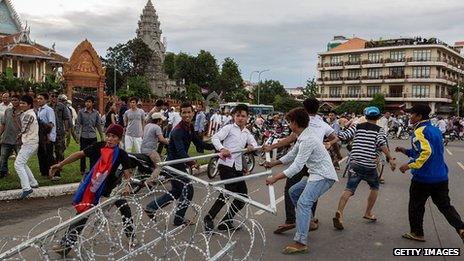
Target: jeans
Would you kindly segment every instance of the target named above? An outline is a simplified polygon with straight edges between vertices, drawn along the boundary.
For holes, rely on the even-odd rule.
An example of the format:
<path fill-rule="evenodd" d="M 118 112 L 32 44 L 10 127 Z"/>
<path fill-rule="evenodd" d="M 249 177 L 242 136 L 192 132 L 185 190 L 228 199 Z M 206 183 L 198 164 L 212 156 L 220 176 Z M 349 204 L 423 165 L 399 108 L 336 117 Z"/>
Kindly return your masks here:
<path fill-rule="evenodd" d="M 309 223 L 312 217 L 312 210 L 313 205 L 324 193 L 330 189 L 335 182 L 334 180 L 326 179 L 315 181 L 310 181 L 308 182 L 306 177 L 299 182 L 290 188 L 289 192 L 294 205 L 296 206 L 296 227 L 297 231 L 294 237 L 294 241 L 298 242 L 302 244 L 307 245 L 307 239 L 309 232 Z"/>
<path fill-rule="evenodd" d="M 8 160 L 11 155 L 13 151 L 17 154 L 18 154 L 18 147 L 17 145 L 7 144 L 3 144 L 1 145 L 0 164 L 0 176 L 6 176 L 8 173 Z"/>
<path fill-rule="evenodd" d="M 80 149 L 81 151 L 92 145 L 97 142 L 97 138 L 82 138 L 81 136 L 80 141 Z M 86 157 L 85 157 L 80 160 L 80 169 L 81 173 L 87 172 L 86 171 Z M 90 159 L 90 166 L 93 166 L 96 162 L 99 159 L 91 158 Z"/>
<path fill-rule="evenodd" d="M 142 138 L 140 137 L 134 137 L 126 135 L 124 140 L 126 153 L 127 152 L 131 152 L 133 147 L 135 147 L 135 149 L 134 153 L 140 153 L 141 144 L 142 142 Z"/>
<path fill-rule="evenodd" d="M 176 176 L 177 175 L 171 175 L 171 190 L 154 200 L 149 203 L 146 208 L 147 211 L 154 212 L 161 208 L 166 206 L 174 200 L 178 199 L 178 203 L 177 208 L 174 219 L 174 225 L 178 226 L 183 224 L 186 212 L 191 200 L 193 199 L 194 190 L 190 180 Z M 180 170 L 184 172 L 188 172 L 185 168 Z"/>
<path fill-rule="evenodd" d="M 286 181 L 284 191 L 284 199 L 285 203 L 286 219 L 285 224 L 294 224 L 296 220 L 295 207 L 293 203 L 289 193 L 289 189 L 294 185 L 298 183 L 304 177 L 309 175 L 307 167 L 305 166 L 300 172 L 291 178 L 287 178 Z M 312 211 L 312 215 L 314 218 L 316 210 L 317 206 L 317 201 L 313 204 Z"/>
<path fill-rule="evenodd" d="M 219 173 L 221 180 L 224 180 L 233 178 L 243 176 L 242 171 L 237 171 L 234 167 L 230 167 L 223 165 L 218 166 Z M 223 221 L 232 221 L 236 213 L 242 209 L 245 205 L 245 203 L 238 199 L 234 199 L 227 213 L 223 219 Z M 245 181 L 242 181 L 234 183 L 224 185 L 227 190 L 234 192 L 243 196 L 248 197 L 247 194 L 248 190 Z M 208 214 L 211 219 L 214 219 L 225 204 L 227 198 L 221 193 L 211 208 Z"/>
<path fill-rule="evenodd" d="M 348 178 L 346 188 L 346 190 L 351 192 L 354 195 L 357 188 L 359 184 L 362 180 L 366 181 L 370 187 L 371 190 L 379 190 L 379 179 L 377 171 L 377 168 L 368 168 L 364 166 L 351 163 L 349 167 L 348 174 Z"/>
<path fill-rule="evenodd" d="M 27 163 L 31 156 L 36 152 L 38 148 L 38 144 L 23 144 L 20 149 L 14 163 L 14 166 L 18 176 L 20 178 L 21 186 L 23 191 L 27 191 L 31 190 L 31 186 L 37 186 L 38 184 L 37 180 L 34 178 L 33 174 L 30 169 L 27 165 Z"/>
<path fill-rule="evenodd" d="M 431 197 L 433 202 L 445 217 L 450 225 L 457 231 L 464 228 L 464 224 L 460 216 L 454 207 L 450 203 L 448 184 L 448 181 L 432 184 L 416 182 L 417 181 L 411 181 L 410 189 L 409 193 L 410 193 L 409 205 L 408 210 L 409 214 L 410 232 L 411 232 L 418 236 L 424 236 L 423 225 L 423 220 L 425 209 L 425 205 L 428 198 Z"/>

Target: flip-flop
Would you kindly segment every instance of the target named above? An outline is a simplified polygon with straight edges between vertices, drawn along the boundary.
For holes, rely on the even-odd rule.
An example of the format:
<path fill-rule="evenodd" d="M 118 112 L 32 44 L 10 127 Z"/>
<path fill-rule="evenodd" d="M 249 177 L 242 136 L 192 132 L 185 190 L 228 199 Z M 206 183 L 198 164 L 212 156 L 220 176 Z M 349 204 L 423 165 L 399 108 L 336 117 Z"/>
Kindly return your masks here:
<path fill-rule="evenodd" d="M 422 242 L 426 242 L 426 240 L 424 239 L 419 238 L 413 233 L 409 232 L 402 235 L 403 238 L 415 241 Z"/>
<path fill-rule="evenodd" d="M 339 230 L 343 230 L 344 228 L 343 224 L 341 220 L 341 216 L 342 216 L 340 211 L 337 211 L 334 218 L 333 219 L 333 224 L 335 228 Z"/>
<path fill-rule="evenodd" d="M 282 233 L 295 228 L 295 224 L 283 224 L 285 225 L 281 225 L 272 233 L 277 234 L 282 234 Z"/>
<path fill-rule="evenodd" d="M 294 255 L 295 254 L 304 254 L 308 253 L 309 250 L 307 246 L 301 248 L 297 248 L 292 246 L 288 246 L 284 248 L 282 252 L 284 254 Z"/>
<path fill-rule="evenodd" d="M 377 221 L 377 217 L 376 219 L 375 215 L 370 216 L 372 217 L 364 216 L 363 215 L 363 219 L 364 219 L 368 220 L 372 222 L 376 222 Z"/>

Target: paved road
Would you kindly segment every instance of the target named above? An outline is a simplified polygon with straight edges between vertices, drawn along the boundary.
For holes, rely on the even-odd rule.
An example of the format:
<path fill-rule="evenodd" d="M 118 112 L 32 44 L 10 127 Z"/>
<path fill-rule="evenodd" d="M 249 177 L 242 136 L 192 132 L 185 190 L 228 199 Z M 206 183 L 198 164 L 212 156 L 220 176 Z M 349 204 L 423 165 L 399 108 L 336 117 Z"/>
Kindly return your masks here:
<path fill-rule="evenodd" d="M 320 229 L 310 233 L 309 241 L 310 251 L 309 255 L 291 256 L 283 256 L 280 252 L 283 247 L 292 240 L 293 231 L 282 235 L 275 235 L 271 233 L 284 219 L 285 214 L 282 196 L 284 183 L 282 180 L 276 187 L 276 194 L 278 205 L 278 212 L 277 216 L 263 212 L 251 207 L 252 215 L 260 222 L 266 233 L 265 252 L 263 260 L 279 260 L 283 258 L 287 261 L 294 260 L 338 260 L 391 260 L 400 259 L 407 260 L 413 258 L 403 258 L 393 257 L 392 252 L 393 248 L 441 247 L 460 248 L 464 251 L 463 243 L 430 200 L 427 205 L 424 222 L 427 243 L 414 242 L 402 239 L 401 234 L 409 230 L 407 211 L 409 181 L 410 175 L 387 170 L 385 174 L 386 182 L 381 188 L 379 198 L 374 210 L 379 220 L 375 223 L 368 223 L 361 218 L 364 212 L 368 190 L 367 184 L 363 183 L 359 186 L 355 196 L 351 198 L 345 211 L 345 231 L 336 231 L 332 226 L 332 218 L 337 206 L 339 197 L 345 187 L 346 179 L 342 178 L 319 202 L 317 213 L 320 223 Z M 0 213 L 0 235 L 4 237 L 20 235 L 25 235 L 35 224 L 49 217 L 56 215 L 56 208 L 63 207 L 71 215 L 72 211 L 69 205 L 72 197 L 60 197 L 62 198 L 31 200 L 20 202 L 1 202 Z M 452 202 L 458 211 L 464 216 L 464 191 L 464 143 L 450 143 L 446 149 L 446 157 L 449 169 L 450 191 Z M 267 189 L 262 180 L 248 182 L 250 194 L 253 199 L 268 204 Z M 194 202 L 201 202 L 205 195 L 201 190 L 196 192 Z M 433 257 L 424 260 L 463 260 L 459 258 L 446 257 Z M 394 147 L 398 145 L 407 146 L 407 141 L 392 141 L 390 146 Z M 397 155 L 398 163 L 407 161 L 405 156 Z M 195 214 L 190 209 L 187 215 L 193 218 Z M 190 257 L 195 260 L 200 258 Z"/>

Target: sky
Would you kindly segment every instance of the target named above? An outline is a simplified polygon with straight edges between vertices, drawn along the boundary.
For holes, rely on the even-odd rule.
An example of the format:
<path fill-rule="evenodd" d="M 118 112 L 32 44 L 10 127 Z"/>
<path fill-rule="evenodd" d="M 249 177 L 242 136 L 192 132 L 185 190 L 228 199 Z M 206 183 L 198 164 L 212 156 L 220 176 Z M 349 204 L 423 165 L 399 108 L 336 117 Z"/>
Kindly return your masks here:
<path fill-rule="evenodd" d="M 239 65 L 244 80 L 258 81 L 258 74 L 251 72 L 259 70 L 270 70 L 262 74 L 261 79 L 271 79 L 280 81 L 286 88 L 304 86 L 307 79 L 317 75 L 317 63 L 318 53 L 324 52 L 327 44 L 335 35 L 354 36 L 368 40 L 372 39 L 421 36 L 426 38 L 435 37 L 450 44 L 464 39 L 464 27 L 462 21 L 464 10 L 464 0 L 325 0 L 152 0 L 157 11 L 163 32 L 163 37 L 167 38 L 167 51 L 178 53 L 182 51 L 194 55 L 203 49 L 209 51 L 216 56 L 219 64 L 227 57 L 232 57 Z M 32 39 L 49 47 L 55 42 L 57 52 L 69 58 L 74 48 L 84 39 L 88 39 L 100 55 L 104 57 L 108 48 L 134 38 L 138 20 L 147 0 L 11 0 L 24 25 L 30 26 Z"/>

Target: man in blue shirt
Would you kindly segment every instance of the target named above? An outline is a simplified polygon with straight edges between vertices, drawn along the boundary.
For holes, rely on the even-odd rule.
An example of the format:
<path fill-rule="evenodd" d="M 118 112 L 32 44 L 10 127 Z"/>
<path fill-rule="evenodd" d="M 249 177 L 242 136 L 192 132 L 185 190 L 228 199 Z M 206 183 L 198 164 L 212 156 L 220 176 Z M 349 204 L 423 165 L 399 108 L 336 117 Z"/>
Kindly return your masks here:
<path fill-rule="evenodd" d="M 432 125 L 429 116 L 431 110 L 429 106 L 425 104 L 416 104 L 408 111 L 412 114 L 409 122 L 414 126 L 414 132 L 412 136 L 412 149 L 406 149 L 398 146 L 395 151 L 403 153 L 409 157 L 411 160 L 400 167 L 400 171 L 404 174 L 407 170 L 411 170 L 412 178 L 409 192 L 410 194 L 409 206 L 408 210 L 409 214 L 410 232 L 402 235 L 404 238 L 417 241 L 424 242 L 423 220 L 426 201 L 430 197 L 439 210 L 445 217 L 450 225 L 455 229 L 464 242 L 464 224 L 460 216 L 454 207 L 450 203 L 448 183 L 448 168 L 445 162 L 444 155 L 444 146 L 441 131 L 436 127 Z"/>
<path fill-rule="evenodd" d="M 191 104 L 187 102 L 180 105 L 182 121 L 172 130 L 169 142 L 168 149 L 167 161 L 176 159 L 189 158 L 188 153 L 191 141 L 196 147 L 198 153 L 203 153 L 204 149 L 209 150 L 214 150 L 214 145 L 206 143 L 199 139 L 194 133 L 192 124 L 193 112 L 193 108 Z M 170 173 L 171 190 L 152 201 L 146 206 L 145 211 L 150 218 L 154 217 L 155 213 L 159 208 L 167 206 L 171 202 L 176 199 L 178 199 L 178 204 L 174 219 L 174 225 L 176 226 L 193 224 L 189 220 L 185 219 L 185 214 L 191 200 L 192 200 L 194 191 L 191 181 L 187 178 Z M 185 163 L 178 164 L 173 164 L 172 167 L 181 171 L 187 172 Z M 195 161 L 187 162 L 187 165 L 194 166 L 199 168 Z"/>
<path fill-rule="evenodd" d="M 50 166 L 54 164 L 53 149 L 54 144 L 56 140 L 56 121 L 55 114 L 53 109 L 47 105 L 49 97 L 48 93 L 42 93 L 37 95 L 37 99 L 38 109 L 37 113 L 39 121 L 39 146 L 37 155 L 38 155 L 39 164 L 40 172 L 42 176 L 48 177 Z"/>
<path fill-rule="evenodd" d="M 200 103 L 197 107 L 198 112 L 197 113 L 194 126 L 194 130 L 196 135 L 201 139 L 203 139 L 203 135 L 205 130 L 206 117 L 203 111 L 203 107 Z"/>

